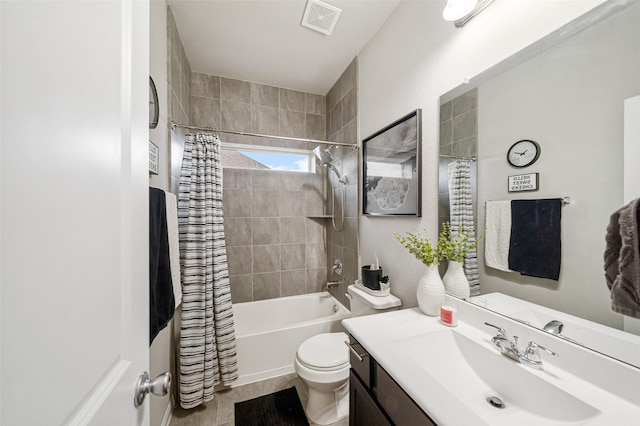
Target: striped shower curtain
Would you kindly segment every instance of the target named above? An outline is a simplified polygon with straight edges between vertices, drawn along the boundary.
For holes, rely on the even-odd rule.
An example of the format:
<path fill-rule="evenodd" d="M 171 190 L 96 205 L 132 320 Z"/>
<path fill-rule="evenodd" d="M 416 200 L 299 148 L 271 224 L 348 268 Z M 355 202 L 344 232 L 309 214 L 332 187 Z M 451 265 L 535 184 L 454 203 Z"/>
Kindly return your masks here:
<path fill-rule="evenodd" d="M 470 238 L 476 239 L 475 228 L 475 222 L 471 186 L 471 161 L 467 160 L 456 160 L 448 165 L 449 179 L 450 217 L 451 229 L 454 236 L 458 231 L 461 224 L 464 232 L 471 230 L 474 231 Z M 478 265 L 477 260 L 477 252 L 475 248 L 464 261 L 463 267 L 470 286 L 470 296 L 476 296 L 480 294 Z"/>
<path fill-rule="evenodd" d="M 179 184 L 178 209 L 181 274 L 183 290 L 179 353 L 179 391 L 180 405 L 184 408 L 192 408 L 213 398 L 215 385 L 223 382 L 226 386 L 237 379 L 236 347 L 223 221 L 222 192 L 222 166 L 220 162 L 220 141 L 217 136 L 207 133 L 199 133 L 195 135 L 187 135 L 186 140 Z"/>

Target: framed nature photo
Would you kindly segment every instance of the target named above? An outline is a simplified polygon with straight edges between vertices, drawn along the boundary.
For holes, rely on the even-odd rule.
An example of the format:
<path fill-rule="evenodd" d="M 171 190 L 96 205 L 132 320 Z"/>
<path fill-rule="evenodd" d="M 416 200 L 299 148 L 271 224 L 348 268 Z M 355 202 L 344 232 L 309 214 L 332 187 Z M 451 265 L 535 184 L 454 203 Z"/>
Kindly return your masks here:
<path fill-rule="evenodd" d="M 363 214 L 374 216 L 421 216 L 421 110 L 417 109 L 363 140 Z"/>

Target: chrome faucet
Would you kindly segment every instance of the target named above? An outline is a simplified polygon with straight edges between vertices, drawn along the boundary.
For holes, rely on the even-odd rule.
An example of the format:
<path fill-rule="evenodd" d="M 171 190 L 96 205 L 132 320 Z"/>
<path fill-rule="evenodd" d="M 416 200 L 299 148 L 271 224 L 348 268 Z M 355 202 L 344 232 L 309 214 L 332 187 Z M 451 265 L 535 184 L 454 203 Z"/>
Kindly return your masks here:
<path fill-rule="evenodd" d="M 525 350 L 520 350 L 518 346 L 518 336 L 513 336 L 513 341 L 508 339 L 505 329 L 501 327 L 485 322 L 485 325 L 495 328 L 497 330 L 498 334 L 491 339 L 492 345 L 498 349 L 502 354 L 515 361 L 529 366 L 535 369 L 543 370 L 543 363 L 538 349 L 542 350 L 552 357 L 558 357 L 558 354 L 540 345 L 533 341 L 529 342 Z"/>
<path fill-rule="evenodd" d="M 329 281 L 326 283 L 327 289 L 327 290 L 331 288 L 336 287 L 343 283 L 343 281 Z"/>
<path fill-rule="evenodd" d="M 562 331 L 564 327 L 563 323 L 557 320 L 550 320 L 543 328 L 543 330 L 553 334 L 561 334 Z"/>

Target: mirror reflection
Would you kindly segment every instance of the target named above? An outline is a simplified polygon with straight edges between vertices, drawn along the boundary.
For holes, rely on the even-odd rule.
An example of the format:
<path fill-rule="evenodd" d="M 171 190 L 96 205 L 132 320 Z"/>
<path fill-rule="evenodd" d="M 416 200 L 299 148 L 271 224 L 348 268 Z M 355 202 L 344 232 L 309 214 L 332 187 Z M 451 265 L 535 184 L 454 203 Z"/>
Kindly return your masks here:
<path fill-rule="evenodd" d="M 640 95 L 640 50 L 636 47 L 640 36 L 640 4 L 633 3 L 604 17 L 604 8 L 598 9 L 516 56 L 521 61 L 508 60 L 474 79 L 471 83 L 455 89 L 441 97 L 440 168 L 441 222 L 447 219 L 446 166 L 456 157 L 477 157 L 477 200 L 476 207 L 478 230 L 486 227 L 485 206 L 486 201 L 569 198 L 571 202 L 561 208 L 561 269 L 557 280 L 531 277 L 485 266 L 484 240 L 478 248 L 481 296 L 489 309 L 494 309 L 525 322 L 565 336 L 579 343 L 638 366 L 640 361 L 630 356 L 608 350 L 611 345 L 603 336 L 618 334 L 635 346 L 635 354 L 640 353 L 640 339 L 623 332 L 633 326 L 634 320 L 612 311 L 610 293 L 605 281 L 603 257 L 607 225 L 612 214 L 632 199 L 640 197 L 640 193 L 624 197 L 623 161 L 624 157 L 625 100 Z M 515 168 L 507 162 L 507 152 L 514 143 L 522 139 L 535 140 L 540 146 L 540 158 L 529 167 Z M 508 192 L 508 177 L 524 173 L 537 173 L 539 179 L 537 191 Z M 586 329 L 589 323 L 580 319 L 595 323 L 593 336 L 571 335 L 569 324 Z M 515 307 L 508 299 L 494 300 L 493 292 L 521 299 L 524 303 Z M 564 320 L 564 329 L 553 322 L 560 313 L 570 314 Z M 457 105 L 467 104 L 463 114 L 456 114 Z"/>

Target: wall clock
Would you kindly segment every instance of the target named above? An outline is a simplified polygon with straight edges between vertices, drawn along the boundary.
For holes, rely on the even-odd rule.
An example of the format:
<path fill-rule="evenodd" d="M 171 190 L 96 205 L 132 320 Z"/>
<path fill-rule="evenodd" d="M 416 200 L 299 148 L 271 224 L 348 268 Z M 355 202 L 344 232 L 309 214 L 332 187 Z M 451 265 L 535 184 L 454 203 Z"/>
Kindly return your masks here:
<path fill-rule="evenodd" d="M 149 95 L 149 129 L 154 129 L 158 126 L 159 112 L 158 97 L 155 85 L 153 79 L 149 77 L 150 88 Z"/>
<path fill-rule="evenodd" d="M 512 145 L 509 149 L 507 155 L 507 160 L 511 166 L 521 168 L 531 165 L 537 161 L 541 152 L 539 144 L 531 140 L 520 140 Z"/>

